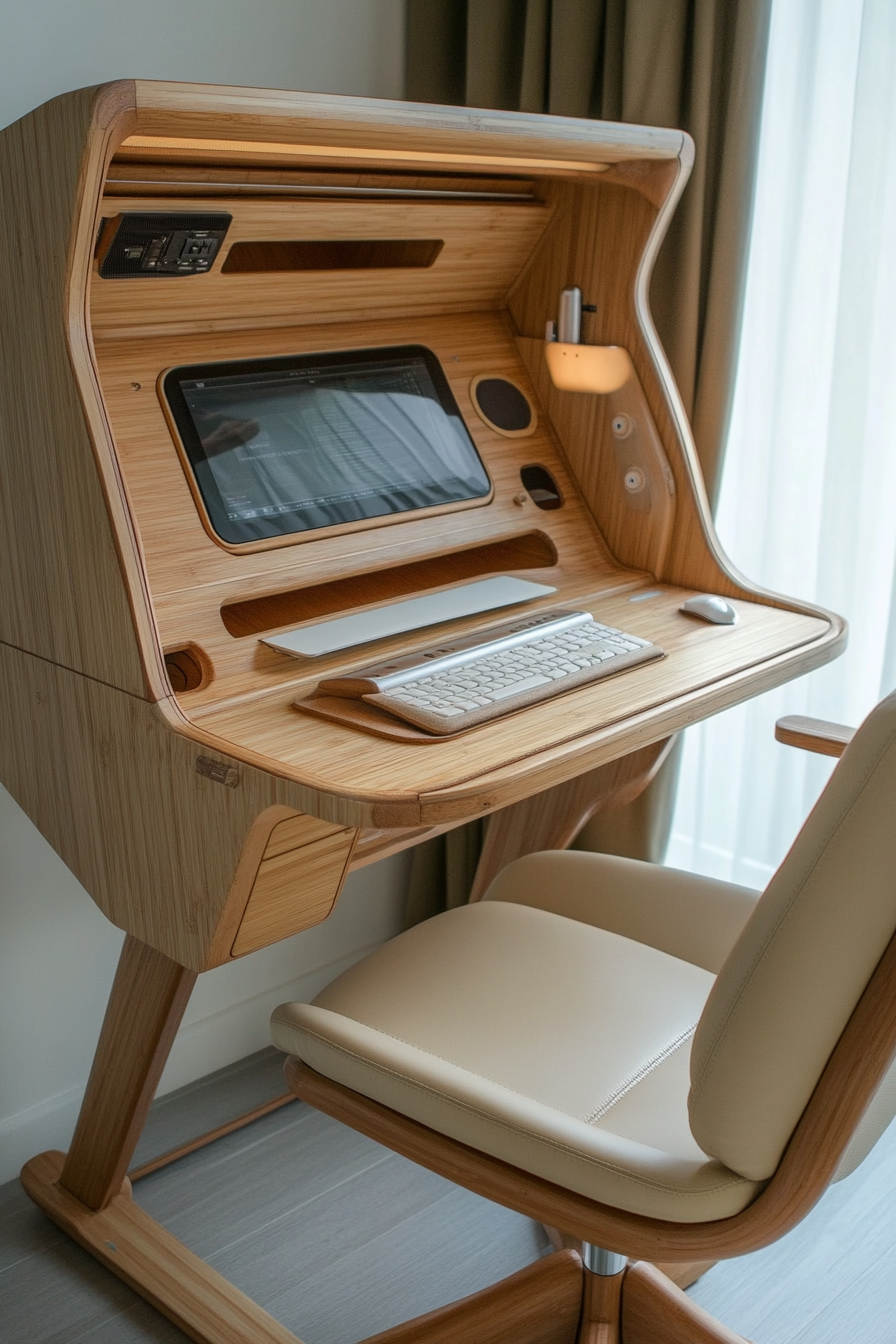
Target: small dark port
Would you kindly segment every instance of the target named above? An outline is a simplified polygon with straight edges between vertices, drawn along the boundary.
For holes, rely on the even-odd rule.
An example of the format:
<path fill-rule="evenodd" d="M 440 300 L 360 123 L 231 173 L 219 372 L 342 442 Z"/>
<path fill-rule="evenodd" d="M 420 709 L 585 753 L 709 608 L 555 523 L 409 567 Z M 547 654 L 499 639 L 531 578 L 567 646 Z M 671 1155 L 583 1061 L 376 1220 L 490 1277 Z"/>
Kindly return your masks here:
<path fill-rule="evenodd" d="M 563 500 L 558 487 L 553 478 L 546 468 L 539 464 L 532 464 L 523 467 L 520 472 L 521 482 L 535 504 L 543 510 L 551 510 L 558 509 L 562 506 Z"/>

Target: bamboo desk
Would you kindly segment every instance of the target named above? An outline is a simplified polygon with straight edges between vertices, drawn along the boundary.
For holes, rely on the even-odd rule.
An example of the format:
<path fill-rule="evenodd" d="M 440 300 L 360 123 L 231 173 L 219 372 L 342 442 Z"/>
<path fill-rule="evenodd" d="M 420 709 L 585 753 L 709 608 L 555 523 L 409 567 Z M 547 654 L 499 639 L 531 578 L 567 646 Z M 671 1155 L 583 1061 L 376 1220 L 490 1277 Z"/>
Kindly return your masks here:
<path fill-rule="evenodd" d="M 125 1172 L 196 975 L 326 919 L 347 872 L 477 816 L 492 816 L 476 888 L 519 852 L 567 844 L 591 812 L 633 799 L 655 773 L 671 736 L 687 724 L 826 662 L 843 648 L 846 627 L 837 616 L 756 588 L 730 567 L 715 538 L 687 422 L 646 307 L 650 267 L 691 164 L 691 141 L 676 131 L 285 92 L 124 81 L 59 97 L 4 132 L 0 155 L 3 315 L 2 780 L 127 940 L 69 1157 L 42 1155 L 26 1167 L 26 1188 L 58 1223 L 198 1340 L 293 1339 L 146 1217 L 122 1190 Z M 155 387 L 173 364 L 404 343 L 427 344 L 438 356 L 495 488 L 486 504 L 373 520 L 241 550 L 219 545 L 202 526 Z M 553 583 L 557 601 L 589 605 L 600 618 L 663 644 L 667 658 L 438 744 L 394 742 L 298 714 L 291 701 L 321 676 L 360 661 L 355 651 L 316 660 L 313 671 L 258 644 L 259 633 L 497 572 Z M 597 310 L 582 333 L 587 343 L 624 345 L 637 372 L 625 413 L 660 445 L 667 475 L 635 502 L 624 486 L 625 454 L 610 429 L 623 404 L 610 397 L 557 392 L 544 368 L 543 328 L 564 286 L 577 283 Z M 212 211 L 234 216 L 224 247 L 207 276 L 101 280 L 93 248 L 102 222 L 121 211 Z M 283 240 L 440 239 L 439 258 L 426 269 L 283 270 Z M 469 387 L 477 373 L 511 378 L 537 407 L 538 427 L 525 439 L 502 436 L 475 413 Z M 726 595 L 742 616 L 736 628 L 705 626 L 677 612 L 682 598 L 699 590 Z M 520 486 L 521 465 L 545 464 L 559 485 L 564 507 L 545 513 Z M 420 633 L 377 643 L 377 657 L 419 646 Z M 229 250 L 250 244 L 250 268 L 226 268 Z M 495 622 L 494 613 L 454 625 L 466 633 Z"/>

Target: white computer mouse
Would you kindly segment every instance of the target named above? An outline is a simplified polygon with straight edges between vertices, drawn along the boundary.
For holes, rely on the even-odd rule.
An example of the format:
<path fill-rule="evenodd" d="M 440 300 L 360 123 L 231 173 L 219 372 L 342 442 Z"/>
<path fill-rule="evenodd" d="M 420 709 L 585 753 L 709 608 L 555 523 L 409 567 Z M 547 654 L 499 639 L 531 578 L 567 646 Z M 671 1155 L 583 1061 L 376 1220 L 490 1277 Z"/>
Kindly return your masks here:
<path fill-rule="evenodd" d="M 738 620 L 738 614 L 731 604 L 721 597 L 709 594 L 701 594 L 687 599 L 680 607 L 681 611 L 712 623 L 726 625 L 735 625 Z"/>

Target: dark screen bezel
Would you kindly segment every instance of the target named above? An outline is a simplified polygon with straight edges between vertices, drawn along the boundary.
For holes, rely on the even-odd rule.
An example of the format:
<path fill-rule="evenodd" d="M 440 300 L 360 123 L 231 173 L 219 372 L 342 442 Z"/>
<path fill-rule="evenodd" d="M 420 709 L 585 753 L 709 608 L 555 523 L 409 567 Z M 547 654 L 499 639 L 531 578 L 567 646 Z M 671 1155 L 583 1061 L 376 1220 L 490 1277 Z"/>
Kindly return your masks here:
<path fill-rule="evenodd" d="M 283 545 L 340 530 L 357 530 L 428 514 L 480 506 L 489 502 L 494 494 L 494 484 L 459 407 L 437 355 L 425 345 L 409 345 L 312 352 L 295 355 L 211 362 L 176 366 L 164 372 L 159 381 L 160 396 L 177 439 L 187 479 L 208 532 L 227 549 L 257 549 Z M 252 520 L 252 526 L 241 520 L 229 519 L 181 385 L 187 381 L 318 368 L 325 372 L 356 364 L 384 365 L 411 358 L 423 358 L 442 408 L 460 422 L 489 487 L 482 495 L 407 510 L 399 510 L 310 529 L 295 513 L 277 515 L 276 519 Z M 257 534 L 259 524 L 271 524 L 271 531 L 262 537 Z"/>

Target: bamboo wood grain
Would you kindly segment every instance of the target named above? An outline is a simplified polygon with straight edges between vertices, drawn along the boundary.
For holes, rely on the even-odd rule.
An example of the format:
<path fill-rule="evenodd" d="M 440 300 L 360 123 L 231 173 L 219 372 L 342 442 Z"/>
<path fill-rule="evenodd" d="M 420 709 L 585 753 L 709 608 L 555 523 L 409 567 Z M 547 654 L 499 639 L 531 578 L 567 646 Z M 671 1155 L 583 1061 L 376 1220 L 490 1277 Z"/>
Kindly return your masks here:
<path fill-rule="evenodd" d="M 695 1283 L 716 1264 L 717 1260 L 693 1260 L 695 1261 L 674 1263 L 657 1262 L 654 1267 L 665 1277 L 671 1280 L 679 1289 L 686 1290 Z"/>
<path fill-rule="evenodd" d="M 456 824 L 450 822 L 441 826 L 386 829 L 361 829 L 349 862 L 349 871 L 354 871 L 386 857 L 400 852 L 455 828 Z"/>
<path fill-rule="evenodd" d="M 365 1339 L 359 1344 L 473 1344 L 565 1344 L 575 1344 L 582 1299 L 582 1270 L 578 1257 L 572 1251 L 560 1251 L 544 1258 L 496 1284 L 460 1301 Z"/>
<path fill-rule="evenodd" d="M 58 1184 L 64 1155 L 48 1151 L 31 1160 L 23 1169 L 22 1182 L 27 1192 L 48 1217 L 120 1279 L 146 1299 L 197 1344 L 293 1344 L 302 1342 L 181 1243 L 133 1202 L 128 1188 L 119 1192 L 103 1211 L 93 1212 Z"/>
<path fill-rule="evenodd" d="M 65 1190 L 90 1210 L 101 1210 L 119 1193 L 197 975 L 128 935 L 125 940 L 74 1136 L 59 1179 Z"/>
<path fill-rule="evenodd" d="M 134 89 L 124 83 L 100 94 L 89 88 L 53 101 L 3 131 L 0 141 L 0 284 L 4 297 L 0 313 L 2 425 L 0 579 L 4 595 L 0 629 L 2 639 L 141 696 L 146 693 L 127 587 L 140 591 L 142 580 L 134 551 L 120 542 L 127 525 L 122 509 L 107 493 L 93 456 L 90 420 L 102 414 L 95 401 L 87 418 L 82 395 L 91 381 L 83 296 L 92 247 L 92 212 L 82 210 L 82 200 L 99 190 L 105 170 L 105 145 L 126 114 Z"/>
<path fill-rule="evenodd" d="M 839 758 L 854 735 L 855 729 L 848 726 L 803 716 L 784 716 L 775 723 L 775 739 L 782 743 L 815 753 Z"/>
<path fill-rule="evenodd" d="M 681 405 L 656 338 L 646 300 L 647 259 L 663 236 L 678 182 L 666 178 L 666 190 L 659 207 L 624 183 L 582 182 L 558 186 L 559 203 L 538 247 L 508 296 L 508 308 L 521 338 L 521 350 L 544 388 L 538 344 L 543 340 L 545 318 L 553 316 L 557 292 L 575 276 L 586 300 L 598 308 L 583 328 L 582 339 L 589 344 L 618 344 L 628 349 L 675 480 L 675 527 L 663 554 L 662 577 L 685 586 L 733 594 L 738 584 L 716 544 L 689 427 L 676 412 Z M 622 561 L 631 547 L 648 548 L 651 540 L 636 527 L 630 538 L 625 535 L 625 505 L 607 443 L 607 398 L 551 393 L 549 411 L 583 493 L 611 533 Z M 610 496 L 601 495 L 610 486 Z"/>
<path fill-rule="evenodd" d="M 724 556 L 713 525 L 690 427 L 649 313 L 648 288 L 652 264 L 689 170 L 692 152 L 686 144 L 677 176 L 667 165 L 649 165 L 650 186 L 640 164 L 627 178 L 614 168 L 611 180 L 558 184 L 558 204 L 538 247 L 508 296 L 508 307 L 520 337 L 543 341 L 545 317 L 555 316 L 556 294 L 574 279 L 598 310 L 583 328 L 583 340 L 590 344 L 620 344 L 629 351 L 675 478 L 676 521 L 663 562 L 662 577 L 686 587 L 732 596 L 749 592 L 774 601 L 774 596 L 747 582 Z M 595 437 L 604 433 L 605 400 L 569 394 L 552 399 L 555 414 L 561 405 L 555 426 L 584 494 L 591 502 L 610 466 L 595 450 Z M 612 497 L 600 505 L 607 527 L 618 537 Z"/>
<path fill-rule="evenodd" d="M 267 634 L 273 630 L 358 609 L 386 599 L 399 599 L 411 594 L 493 574 L 553 568 L 558 562 L 557 548 L 544 532 L 536 529 L 521 532 L 460 550 L 443 551 L 427 558 L 391 566 L 384 570 L 356 573 L 263 596 L 224 604 L 220 609 L 221 619 L 230 635 L 237 639 L 247 635 Z"/>
<path fill-rule="evenodd" d="M 667 657 L 525 710 L 525 715 L 507 716 L 446 742 L 414 747 L 299 715 L 291 704 L 333 666 L 352 667 L 344 654 L 317 660 L 311 674 L 257 698 L 205 713 L 197 722 L 237 749 L 272 758 L 313 783 L 308 770 L 325 759 L 330 787 L 371 797 L 381 793 L 383 808 L 402 799 L 417 811 L 395 818 L 395 824 L 439 824 L 491 811 L 569 779 L 677 731 L 685 725 L 827 659 L 845 637 L 838 623 L 739 602 L 740 623 L 733 627 L 708 627 L 677 612 L 686 591 L 642 587 L 640 592 L 577 594 L 575 605 L 592 611 L 598 619 L 661 645 Z M 390 655 L 414 648 L 416 639 L 404 635 L 385 644 Z M 640 603 L 629 599 L 650 590 L 658 595 Z M 469 624 L 478 629 L 490 623 L 487 616 Z"/>
<path fill-rule="evenodd" d="M 680 496 L 689 493 L 700 524 L 688 544 L 708 548 L 700 494 L 683 457 L 676 468 L 672 396 L 638 307 L 639 253 L 653 244 L 689 151 L 678 134 L 538 122 L 498 113 L 472 125 L 466 115 L 280 94 L 124 84 L 98 94 L 80 132 L 86 144 L 73 225 L 80 250 L 69 284 L 70 302 L 83 324 L 67 334 L 98 473 L 110 511 L 148 690 L 169 730 L 251 767 L 296 782 L 304 795 L 297 808 L 350 826 L 440 824 L 501 806 L 635 748 L 681 727 L 682 709 L 692 718 L 832 655 L 842 639 L 835 622 L 815 638 L 784 636 L 785 655 L 766 642 L 763 676 L 746 675 L 742 659 L 723 669 L 711 659 L 691 679 L 688 704 L 673 700 L 664 716 L 601 739 L 599 759 L 567 746 L 595 724 L 627 712 L 621 704 L 586 702 L 586 721 L 569 719 L 570 702 L 534 716 L 530 758 L 550 755 L 545 772 L 526 765 L 516 783 L 497 788 L 497 775 L 520 760 L 505 725 L 475 734 L 476 760 L 466 746 L 446 743 L 409 793 L 407 756 L 391 756 L 327 725 L 297 727 L 286 696 L 269 704 L 273 687 L 298 692 L 299 668 L 221 631 L 220 607 L 314 579 L 328 581 L 362 569 L 385 569 L 434 554 L 438 518 L 368 529 L 349 543 L 342 534 L 236 561 L 203 533 L 152 387 L 166 360 L 198 356 L 199 346 L 187 335 L 151 342 L 108 341 L 100 389 L 83 315 L 100 294 L 100 282 L 91 283 L 86 241 L 94 236 L 106 164 L 130 133 L 187 137 L 218 128 L 213 147 L 231 153 L 289 145 L 290 165 L 326 167 L 324 150 L 344 170 L 356 150 L 367 170 L 413 166 L 406 156 L 420 154 L 449 171 L 438 155 L 494 157 L 490 172 L 507 172 L 510 146 L 526 157 L 541 136 L 537 178 L 547 205 L 530 208 L 550 221 L 532 263 L 523 265 L 511 304 L 517 323 L 530 321 L 553 273 L 544 238 L 574 260 L 584 246 L 615 254 L 619 279 L 610 310 L 628 311 L 636 364 L 672 463 Z M 535 446 L 557 472 L 570 505 L 535 521 L 557 549 L 561 598 L 629 591 L 637 576 L 613 563 L 549 431 Z M 478 544 L 533 527 L 516 504 L 518 461 L 481 421 L 476 432 L 497 484 L 495 503 L 452 516 L 452 548 Z M 444 365 L 456 368 L 458 399 L 466 415 L 472 364 L 460 356 L 475 348 L 488 369 L 526 380 L 514 332 L 500 316 L 479 312 L 440 332 Z M 211 671 L 206 686 L 175 701 L 161 670 L 161 649 L 180 645 L 193 642 Z M 428 333 L 361 310 L 344 327 L 341 341 L 406 339 Z M 611 160 L 619 165 L 596 210 L 595 198 L 574 182 Z M 325 331 L 335 338 L 339 328 L 306 325 L 290 329 L 292 348 L 314 348 Z M 235 352 L 248 331 L 208 333 L 204 354 Z M 590 240 L 571 222 L 570 207 L 581 199 L 600 238 Z M 277 350 L 284 332 L 254 332 L 254 353 Z M 623 162 L 639 161 L 646 191 L 633 190 Z M 250 211 L 278 211 L 280 203 L 240 202 Z M 464 781 L 481 777 L 488 792 L 463 791 Z M 146 283 L 145 296 L 183 292 Z M 71 153 L 70 141 L 61 141 L 57 154 Z M 708 695 L 706 672 L 718 683 Z M 334 202 L 311 207 L 333 212 Z M 447 143 L 456 131 L 463 145 Z"/>
<path fill-rule="evenodd" d="M 159 161 L 150 151 L 122 148 L 109 165 L 104 190 L 105 195 L 162 194 L 167 198 L 173 191 L 188 195 L 192 186 L 202 187 L 204 199 L 209 192 L 233 193 L 234 187 L 251 195 L 253 188 L 291 190 L 298 188 L 352 190 L 376 192 L 415 191 L 483 194 L 496 194 L 514 199 L 523 195 L 539 200 L 534 180 L 524 177 L 426 173 L 403 171 L 367 173 L 347 168 L 332 169 L 275 167 L 259 168 L 242 161 L 240 166 L 198 162 L 198 157 L 189 163 Z"/>
<path fill-rule="evenodd" d="M 136 80 L 137 136 L 209 136 L 226 152 L 230 144 L 242 146 L 255 135 L 260 153 L 280 144 L 289 155 L 298 143 L 313 146 L 339 145 L 360 150 L 362 161 L 408 162 L 418 155 L 426 162 L 450 161 L 478 168 L 507 169 L 511 159 L 517 170 L 529 160 L 540 171 L 582 163 L 587 171 L 599 163 L 627 160 L 676 159 L 685 137 L 678 131 L 477 109 L 442 107 L 330 95 Z"/>
<path fill-rule="evenodd" d="M 677 1224 L 628 1213 L 587 1199 L 445 1137 L 318 1074 L 293 1058 L 284 1066 L 288 1085 L 304 1100 L 399 1153 L 485 1197 L 603 1248 L 652 1261 L 686 1261 L 729 1258 L 757 1250 L 781 1237 L 809 1213 L 829 1185 L 854 1132 L 896 1053 L 896 936 L 891 941 L 833 1051 L 773 1177 L 757 1199 L 737 1216 L 712 1222 Z"/>
<path fill-rule="evenodd" d="M 7 787 L 111 921 L 181 964 L 198 971 L 230 959 L 232 945 L 271 832 L 280 821 L 314 811 L 315 798 L 300 787 L 242 763 L 224 751 L 212 751 L 171 730 L 150 703 L 1 644 L 0 665 L 5 693 L 0 700 L 0 771 Z M 200 756 L 238 774 L 235 788 L 197 772 Z M 297 825 L 343 833 L 345 817 L 325 823 L 309 817 Z"/>
<path fill-rule="evenodd" d="M 610 426 L 621 411 L 635 426 L 634 434 L 651 439 L 650 412 L 637 378 L 631 377 L 626 387 L 608 395 L 562 392 L 554 386 L 544 356 L 544 341 L 520 337 L 517 344 L 559 439 L 563 445 L 584 499 L 587 501 L 613 554 L 627 567 L 646 570 L 660 578 L 666 577 L 666 560 L 675 522 L 675 499 L 661 476 L 662 468 L 648 475 L 649 508 L 641 506 L 641 496 L 634 497 L 621 484 L 631 465 L 640 466 L 638 456 L 631 453 L 625 440 L 617 440 Z M 648 472 L 654 455 L 647 452 Z"/>
<path fill-rule="evenodd" d="M 261 863 L 234 941 L 232 952 L 235 957 L 245 955 L 321 922 L 331 913 L 344 880 L 357 830 L 346 827 L 306 845 L 269 855 L 267 851 Z"/>
<path fill-rule="evenodd" d="M 500 871 L 515 858 L 542 850 L 568 848 L 586 821 L 598 811 L 624 806 L 640 795 L 657 773 L 671 746 L 670 738 L 631 753 L 609 764 L 557 786 L 546 795 L 537 795 L 495 813 L 489 819 L 482 851 L 469 898 L 471 902 L 479 900 Z"/>
<path fill-rule="evenodd" d="M 537 201 L 526 205 L 479 202 L 332 200 L 305 199 L 301 202 L 266 199 L 243 200 L 237 196 L 220 204 L 234 218 L 210 273 L 154 283 L 144 276 L 104 281 L 95 272 L 91 290 L 91 320 L 95 339 L 217 329 L 230 325 L 241 332 L 264 327 L 331 324 L 341 318 L 358 323 L 368 319 L 496 309 L 544 230 L 551 209 Z M 245 242 L 352 239 L 416 239 L 442 239 L 444 246 L 433 264 L 427 268 L 233 274 L 223 270 L 232 247 Z M 103 204 L 102 214 L 109 218 L 122 211 L 207 211 L 210 205 L 201 197 L 179 198 L 175 204 L 163 198 L 118 197 Z"/>
<path fill-rule="evenodd" d="M 622 1338 L 625 1344 L 746 1344 L 743 1338 L 713 1318 L 652 1265 L 638 1261 L 627 1269 L 622 1293 L 621 1314 Z"/>
<path fill-rule="evenodd" d="M 601 582 L 611 586 L 634 582 L 634 577 L 612 561 L 549 430 L 540 428 L 522 446 L 488 429 L 474 412 L 468 389 L 473 374 L 487 367 L 532 387 L 503 318 L 481 313 L 462 317 L 340 324 L 317 330 L 297 327 L 277 332 L 180 336 L 103 344 L 97 349 L 100 372 L 141 537 L 162 642 L 167 649 L 192 641 L 201 646 L 214 668 L 214 682 L 180 702 L 189 714 L 238 694 L 254 694 L 274 680 L 296 675 L 297 664 L 258 645 L 256 637 L 237 641 L 222 624 L 221 610 L 335 582 L 349 584 L 355 575 L 363 584 L 351 605 L 365 607 L 407 594 L 408 588 L 391 586 L 390 575 L 404 564 L 444 565 L 442 580 L 420 576 L 415 592 L 476 576 L 452 573 L 452 555 L 462 559 L 471 547 L 495 547 L 504 539 L 521 550 L 520 539 L 532 535 L 545 539 L 528 564 L 523 553 L 508 565 L 506 557 L 489 553 L 477 573 L 509 572 L 578 591 Z M 436 352 L 495 487 L 491 503 L 453 512 L 447 530 L 445 512 L 325 529 L 299 537 L 291 544 L 236 555 L 216 544 L 203 528 L 155 388 L 160 373 L 168 366 L 216 358 L 253 357 L 394 343 L 424 343 Z M 555 477 L 568 502 L 560 511 L 544 512 L 529 501 L 520 506 L 520 468 L 529 461 L 542 462 Z M 543 566 L 552 553 L 558 557 L 553 569 Z M 276 628 L 277 614 L 272 612 L 268 629 Z M 284 614 L 281 624 L 299 624 Z"/>

